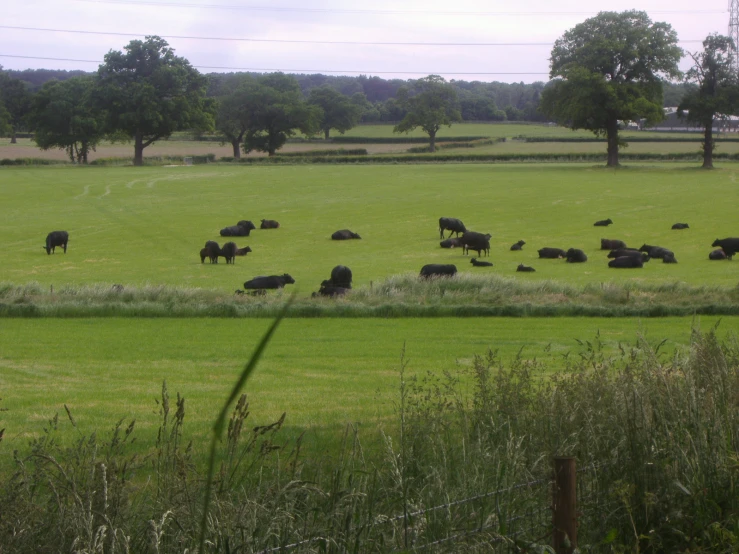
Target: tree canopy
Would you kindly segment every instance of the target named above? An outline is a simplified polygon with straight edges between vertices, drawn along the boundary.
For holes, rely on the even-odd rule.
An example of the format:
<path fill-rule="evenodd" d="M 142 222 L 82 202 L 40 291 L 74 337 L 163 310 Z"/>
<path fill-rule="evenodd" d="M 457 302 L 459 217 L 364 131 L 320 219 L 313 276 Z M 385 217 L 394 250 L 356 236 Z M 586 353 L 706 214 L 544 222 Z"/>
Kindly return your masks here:
<path fill-rule="evenodd" d="M 218 98 L 218 106 L 215 121 L 216 130 L 221 132 L 231 145 L 234 158 L 240 158 L 242 142 L 251 122 L 251 116 L 249 100 L 249 96 L 254 87 L 256 80 L 250 76 L 243 76 L 240 80 L 229 82 L 222 91 L 223 95 Z"/>
<path fill-rule="evenodd" d="M 398 92 L 398 102 L 407 112 L 402 121 L 394 127 L 394 132 L 408 132 L 419 127 L 429 135 L 430 142 L 429 147 L 430 152 L 435 152 L 435 140 L 438 130 L 443 126 L 450 126 L 454 122 L 462 121 L 456 89 L 437 74 L 429 76 L 415 81 L 409 86 L 402 87 Z"/>
<path fill-rule="evenodd" d="M 697 84 L 697 88 L 686 94 L 679 106 L 679 113 L 685 117 L 687 121 L 704 128 L 703 151 L 703 168 L 713 168 L 713 154 L 715 147 L 713 136 L 714 119 L 737 113 L 739 106 L 739 87 L 738 78 L 732 66 L 732 61 L 736 51 L 736 47 L 731 38 L 715 34 L 707 37 L 703 42 L 703 52 L 689 54 L 695 63 L 685 75 L 686 82 Z"/>
<path fill-rule="evenodd" d="M 20 129 L 30 109 L 32 95 L 27 84 L 21 80 L 11 77 L 6 73 L 2 71 L 0 66 L 0 113 L 0 120 L 5 120 L 5 126 L 9 127 L 9 131 L 11 136 L 11 143 L 16 143 L 16 134 Z"/>
<path fill-rule="evenodd" d="M 619 121 L 645 120 L 647 124 L 657 122 L 663 118 L 662 101 L 662 78 L 679 76 L 678 63 L 682 55 L 675 32 L 668 23 L 653 23 L 645 12 L 632 10 L 624 12 L 602 12 L 569 30 L 555 42 L 551 55 L 550 77 L 555 80 L 542 92 L 540 109 L 561 124 L 574 129 L 587 129 L 599 136 L 606 135 L 608 142 L 608 166 L 617 166 L 619 146 Z"/>
<path fill-rule="evenodd" d="M 356 126 L 362 116 L 363 110 L 362 105 L 367 101 L 362 93 L 354 93 L 360 96 L 349 98 L 335 89 L 327 85 L 311 89 L 308 99 L 309 104 L 319 107 L 322 112 L 319 125 L 327 141 L 330 137 L 330 130 L 334 129 L 342 134 Z"/>
<path fill-rule="evenodd" d="M 205 96 L 207 79 L 191 66 L 186 59 L 176 56 L 165 40 L 157 36 L 147 36 L 144 41 L 134 39 L 125 48 L 125 52 L 111 51 L 105 55 L 105 62 L 98 68 L 98 85 L 95 96 L 98 104 L 106 113 L 106 130 L 109 134 L 122 133 L 134 139 L 134 165 L 143 165 L 143 150 L 155 141 L 168 137 L 175 131 L 187 129 L 207 130 L 213 127 L 212 113 L 214 106 Z"/>
<path fill-rule="evenodd" d="M 72 162 L 87 163 L 90 150 L 94 150 L 98 143 L 103 137 L 103 125 L 102 114 L 93 106 L 92 97 L 94 79 L 89 77 L 76 77 L 63 81 L 49 81 L 34 95 L 29 120 L 34 131 L 34 140 L 41 149 L 59 148 L 66 151 Z"/>

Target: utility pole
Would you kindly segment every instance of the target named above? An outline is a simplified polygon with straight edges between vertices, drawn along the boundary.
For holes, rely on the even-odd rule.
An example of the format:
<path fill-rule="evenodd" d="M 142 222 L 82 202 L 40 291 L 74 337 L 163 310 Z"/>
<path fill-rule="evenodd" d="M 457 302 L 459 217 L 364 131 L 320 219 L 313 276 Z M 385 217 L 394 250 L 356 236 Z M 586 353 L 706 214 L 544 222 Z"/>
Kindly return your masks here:
<path fill-rule="evenodd" d="M 737 48 L 735 51 L 732 65 L 735 73 L 739 74 L 739 0 L 729 0 L 728 4 L 729 12 L 729 17 L 728 34 Z"/>

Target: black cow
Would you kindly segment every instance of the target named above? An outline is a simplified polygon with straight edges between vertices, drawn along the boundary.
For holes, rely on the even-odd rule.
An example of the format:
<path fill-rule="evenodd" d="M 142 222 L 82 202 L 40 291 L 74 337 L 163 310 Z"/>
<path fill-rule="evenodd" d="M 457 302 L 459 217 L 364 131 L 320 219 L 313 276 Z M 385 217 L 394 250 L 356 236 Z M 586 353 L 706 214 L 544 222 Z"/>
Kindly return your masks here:
<path fill-rule="evenodd" d="M 676 223 L 672 225 L 671 229 L 675 230 L 688 229 L 689 227 L 690 226 L 686 223 Z"/>
<path fill-rule="evenodd" d="M 464 245 L 461 238 L 448 238 L 440 242 L 440 246 L 443 248 L 448 248 L 463 247 Z"/>
<path fill-rule="evenodd" d="M 439 221 L 440 239 L 444 239 L 444 230 L 450 230 L 449 238 L 455 232 L 458 238 L 460 233 L 466 233 L 466 228 L 462 221 L 458 219 L 454 218 L 441 217 Z"/>
<path fill-rule="evenodd" d="M 227 227 L 220 230 L 220 236 L 224 237 L 243 236 L 250 236 L 250 229 L 239 225 Z"/>
<path fill-rule="evenodd" d="M 451 264 L 428 264 L 423 266 L 420 272 L 420 278 L 445 277 L 453 277 L 457 272 L 456 266 Z"/>
<path fill-rule="evenodd" d="M 235 256 L 245 256 L 250 252 L 252 252 L 252 249 L 248 246 L 242 248 L 238 248 L 235 253 Z"/>
<path fill-rule="evenodd" d="M 295 280 L 288 274 L 282 274 L 284 275 L 260 276 L 256 277 L 244 283 L 244 288 L 248 290 L 251 289 L 281 289 L 287 284 L 294 284 Z"/>
<path fill-rule="evenodd" d="M 484 234 L 472 231 L 465 231 L 461 240 L 463 244 L 463 254 L 469 253 L 470 250 L 475 250 L 479 257 L 482 251 L 489 255 L 490 248 L 489 239 L 491 238 L 491 234 Z"/>
<path fill-rule="evenodd" d="M 67 231 L 53 231 L 48 234 L 46 238 L 45 244 L 46 245 L 42 247 L 47 251 L 47 255 L 50 255 L 51 253 L 55 253 L 55 247 L 59 246 L 63 247 L 64 253 L 66 254 L 68 240 L 69 236 Z"/>
<path fill-rule="evenodd" d="M 269 220 L 263 219 L 261 221 L 260 229 L 276 229 L 280 227 L 280 225 L 277 221 L 273 220 Z"/>
<path fill-rule="evenodd" d="M 494 265 L 491 262 L 479 261 L 475 258 L 471 258 L 471 264 L 476 267 L 491 267 Z"/>
<path fill-rule="evenodd" d="M 723 249 L 717 249 L 709 253 L 709 260 L 723 260 L 727 259 L 727 256 Z"/>
<path fill-rule="evenodd" d="M 319 291 L 312 293 L 312 297 L 324 296 L 333 297 L 342 296 L 346 294 L 350 289 L 345 287 L 336 286 L 329 284 L 325 284 L 329 281 L 324 281 Z"/>
<path fill-rule="evenodd" d="M 538 250 L 539 258 L 553 259 L 566 258 L 566 253 L 563 249 L 548 247 L 546 247 Z"/>
<path fill-rule="evenodd" d="M 649 262 L 650 258 L 649 254 L 642 252 L 636 249 L 621 248 L 623 249 L 619 249 L 613 250 L 608 254 L 607 258 L 616 258 L 626 256 L 630 256 L 642 259 L 642 262 Z"/>
<path fill-rule="evenodd" d="M 734 254 L 739 251 L 739 238 L 726 238 L 724 239 L 717 239 L 713 242 L 712 246 L 722 248 L 726 255 L 729 260 L 731 260 Z"/>
<path fill-rule="evenodd" d="M 639 249 L 640 252 L 647 252 L 651 258 L 663 259 L 667 255 L 672 255 L 674 258 L 674 253 L 668 249 L 662 247 L 644 244 Z"/>
<path fill-rule="evenodd" d="M 600 220 L 595 222 L 594 225 L 595 226 L 602 226 L 606 227 L 611 224 L 613 224 L 613 221 L 609 218 L 605 220 Z"/>
<path fill-rule="evenodd" d="M 581 249 L 570 248 L 566 253 L 566 261 L 569 263 L 582 263 L 587 261 L 587 256 Z"/>
<path fill-rule="evenodd" d="M 623 248 L 627 248 L 626 244 L 623 241 L 615 239 L 601 239 L 601 250 L 611 250 Z"/>
<path fill-rule="evenodd" d="M 237 245 L 233 242 L 228 242 L 223 245 L 219 254 L 225 258 L 227 264 L 235 262 L 236 251 L 238 250 Z"/>
<path fill-rule="evenodd" d="M 346 266 L 338 265 L 331 270 L 331 277 L 328 283 L 329 285 L 351 289 L 352 281 L 353 278 L 351 269 Z"/>
<path fill-rule="evenodd" d="M 535 272 L 535 268 L 528 266 L 523 265 L 525 264 L 520 264 L 517 267 L 516 271 L 519 272 Z"/>
<path fill-rule="evenodd" d="M 670 252 L 666 254 L 662 257 L 663 263 L 669 263 L 673 264 L 678 263 L 674 255 L 674 253 Z"/>
<path fill-rule="evenodd" d="M 643 268 L 643 263 L 641 259 L 636 257 L 630 256 L 624 256 L 613 259 L 607 265 L 612 268 Z"/>
<path fill-rule="evenodd" d="M 241 220 L 237 222 L 237 226 L 243 227 L 247 230 L 247 234 L 245 236 L 249 236 L 249 231 L 252 230 L 256 229 L 256 228 L 253 222 L 249 220 Z"/>
<path fill-rule="evenodd" d="M 512 245 L 510 248 L 511 251 L 518 251 L 522 250 L 522 246 L 526 244 L 524 240 L 519 240 L 519 241 Z"/>
<path fill-rule="evenodd" d="M 201 263 L 204 262 L 203 251 L 205 251 L 205 254 L 209 259 L 211 263 L 218 263 L 218 258 L 221 253 L 220 247 L 218 243 L 214 241 L 206 241 L 205 246 L 201 251 Z"/>
<path fill-rule="evenodd" d="M 331 236 L 331 240 L 344 240 L 357 239 L 361 239 L 360 235 L 347 229 L 343 229 L 335 232 Z"/>

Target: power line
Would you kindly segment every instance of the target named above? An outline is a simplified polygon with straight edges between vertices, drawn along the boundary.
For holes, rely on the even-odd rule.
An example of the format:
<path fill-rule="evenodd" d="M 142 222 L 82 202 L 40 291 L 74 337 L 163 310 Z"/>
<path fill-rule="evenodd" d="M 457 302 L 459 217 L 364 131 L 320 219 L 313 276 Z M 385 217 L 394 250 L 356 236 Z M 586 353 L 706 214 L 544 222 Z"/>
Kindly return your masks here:
<path fill-rule="evenodd" d="M 432 42 L 389 42 L 367 41 L 333 41 L 286 39 L 271 39 L 228 37 L 188 36 L 184 35 L 158 35 L 163 38 L 185 40 L 200 40 L 234 42 L 285 43 L 310 44 L 341 45 L 406 46 L 440 46 L 463 47 L 512 47 L 535 46 L 552 46 L 553 42 L 502 42 L 480 43 Z M 147 36 L 146 34 L 138 33 L 98 31 L 61 29 L 0 25 L 0 29 L 6 29 L 27 31 L 50 32 L 95 35 L 120 36 Z M 698 43 L 702 40 L 681 40 L 680 43 Z"/>
<path fill-rule="evenodd" d="M 205 66 L 193 65 L 198 69 L 215 69 L 235 71 L 272 72 L 276 71 L 294 73 L 339 73 L 344 74 L 348 73 L 359 74 L 386 74 L 441 75 L 471 75 L 476 76 L 511 75 L 548 75 L 548 72 L 443 72 L 396 71 L 342 70 L 308 69 L 270 68 L 254 68 L 219 66 Z M 87 60 L 77 59 L 33 56 L 0 54 L 0 57 L 54 61 L 63 61 L 101 64 L 101 60 Z"/>

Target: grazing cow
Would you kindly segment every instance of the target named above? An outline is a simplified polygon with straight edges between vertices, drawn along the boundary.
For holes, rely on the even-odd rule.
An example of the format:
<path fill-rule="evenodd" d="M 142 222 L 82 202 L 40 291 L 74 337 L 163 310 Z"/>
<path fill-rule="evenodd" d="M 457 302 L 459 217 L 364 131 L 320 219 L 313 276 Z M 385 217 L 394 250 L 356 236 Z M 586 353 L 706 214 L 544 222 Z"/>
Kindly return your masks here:
<path fill-rule="evenodd" d="M 242 248 L 238 248 L 235 253 L 235 256 L 245 256 L 250 252 L 252 252 L 252 249 L 248 246 Z"/>
<path fill-rule="evenodd" d="M 566 253 L 566 261 L 569 263 L 582 263 L 587 261 L 587 256 L 581 249 L 570 248 Z"/>
<path fill-rule="evenodd" d="M 449 239 L 454 232 L 457 236 L 458 237 L 460 233 L 466 233 L 466 228 L 462 221 L 458 219 L 454 218 L 441 217 L 439 221 L 440 239 L 444 239 L 444 230 L 450 230 Z"/>
<path fill-rule="evenodd" d="M 524 240 L 519 240 L 519 241 L 512 245 L 510 248 L 511 251 L 518 251 L 522 250 L 522 246 L 526 244 Z"/>
<path fill-rule="evenodd" d="M 65 255 L 66 253 L 69 236 L 67 231 L 53 231 L 47 235 L 44 248 L 48 255 L 55 252 L 55 247 L 59 246 L 63 248 Z"/>
<path fill-rule="evenodd" d="M 689 227 L 690 226 L 686 223 L 676 223 L 672 225 L 671 229 L 675 230 L 688 229 Z"/>
<path fill-rule="evenodd" d="M 564 250 L 557 248 L 546 247 L 538 250 L 539 258 L 553 259 L 566 258 L 566 253 Z"/>
<path fill-rule="evenodd" d="M 713 242 L 712 246 L 722 248 L 726 255 L 729 260 L 731 260 L 734 254 L 739 251 L 739 238 L 726 238 L 724 239 L 717 239 Z"/>
<path fill-rule="evenodd" d="M 475 250 L 479 257 L 482 251 L 489 255 L 490 248 L 489 239 L 491 238 L 491 234 L 484 234 L 472 231 L 465 231 L 461 240 L 463 244 L 463 254 L 469 253 L 470 250 Z"/>
<path fill-rule="evenodd" d="M 727 256 L 723 249 L 717 249 L 709 253 L 709 260 L 723 260 L 727 259 Z"/>
<path fill-rule="evenodd" d="M 494 265 L 491 262 L 479 261 L 475 258 L 471 258 L 471 264 L 475 267 L 491 267 Z"/>
<path fill-rule="evenodd" d="M 533 267 L 527 266 L 523 264 L 519 264 L 517 267 L 516 271 L 519 272 L 534 272 L 536 271 Z"/>
<path fill-rule="evenodd" d="M 663 259 L 667 255 L 672 255 L 674 258 L 674 253 L 668 249 L 661 247 L 644 244 L 639 249 L 640 252 L 647 252 L 651 258 Z"/>
<path fill-rule="evenodd" d="M 453 277 L 457 272 L 456 266 L 451 264 L 428 264 L 423 266 L 420 272 L 420 278 L 445 277 Z"/>
<path fill-rule="evenodd" d="M 673 264 L 678 263 L 674 255 L 674 253 L 670 252 L 663 256 L 663 263 L 669 263 Z"/>
<path fill-rule="evenodd" d="M 331 240 L 344 240 L 357 239 L 361 239 L 360 235 L 347 229 L 343 229 L 335 232 L 331 236 Z"/>
<path fill-rule="evenodd" d="M 464 245 L 461 238 L 448 238 L 440 242 L 440 246 L 443 248 L 447 248 L 464 247 Z"/>
<path fill-rule="evenodd" d="M 346 266 L 338 265 L 333 268 L 331 272 L 331 277 L 329 281 L 329 285 L 344 288 L 351 289 L 352 279 L 353 278 L 351 269 Z"/>
<path fill-rule="evenodd" d="M 623 241 L 615 239 L 601 239 L 601 250 L 611 250 L 623 248 L 627 248 L 626 244 Z"/>
<path fill-rule="evenodd" d="M 284 275 L 260 276 L 256 277 L 244 283 L 244 289 L 281 289 L 287 284 L 294 284 L 295 280 L 288 274 L 282 274 Z"/>
<path fill-rule="evenodd" d="M 223 245 L 219 254 L 225 258 L 227 264 L 231 263 L 233 264 L 235 260 L 236 252 L 238 250 L 237 245 L 233 242 L 228 242 Z"/>
<path fill-rule="evenodd" d="M 260 229 L 276 229 L 280 227 L 280 225 L 277 221 L 273 220 L 269 220 L 263 219 L 261 221 Z"/>
<path fill-rule="evenodd" d="M 611 224 L 613 224 L 613 221 L 609 218 L 605 220 L 600 220 L 595 222 L 594 225 L 595 226 L 602 226 L 606 227 Z"/>
<path fill-rule="evenodd" d="M 218 263 L 218 258 L 221 254 L 221 249 L 217 242 L 213 241 L 206 241 L 205 246 L 203 250 L 201 250 L 201 261 L 204 262 L 204 258 L 202 258 L 204 252 L 203 251 L 204 249 L 206 255 L 209 259 L 211 263 Z"/>
<path fill-rule="evenodd" d="M 624 256 L 630 256 L 642 259 L 642 262 L 647 262 L 651 259 L 648 253 L 642 252 L 637 249 L 627 249 L 621 249 L 613 250 L 608 254 L 607 258 L 616 258 Z"/>
<path fill-rule="evenodd" d="M 328 281 L 324 281 L 319 291 L 312 293 L 312 297 L 316 297 L 323 296 L 333 297 L 342 296 L 346 294 L 350 289 L 345 287 L 335 286 L 326 283 Z"/>
<path fill-rule="evenodd" d="M 636 257 L 630 256 L 624 256 L 613 259 L 607 265 L 612 268 L 643 268 L 643 263 L 641 259 Z"/>

